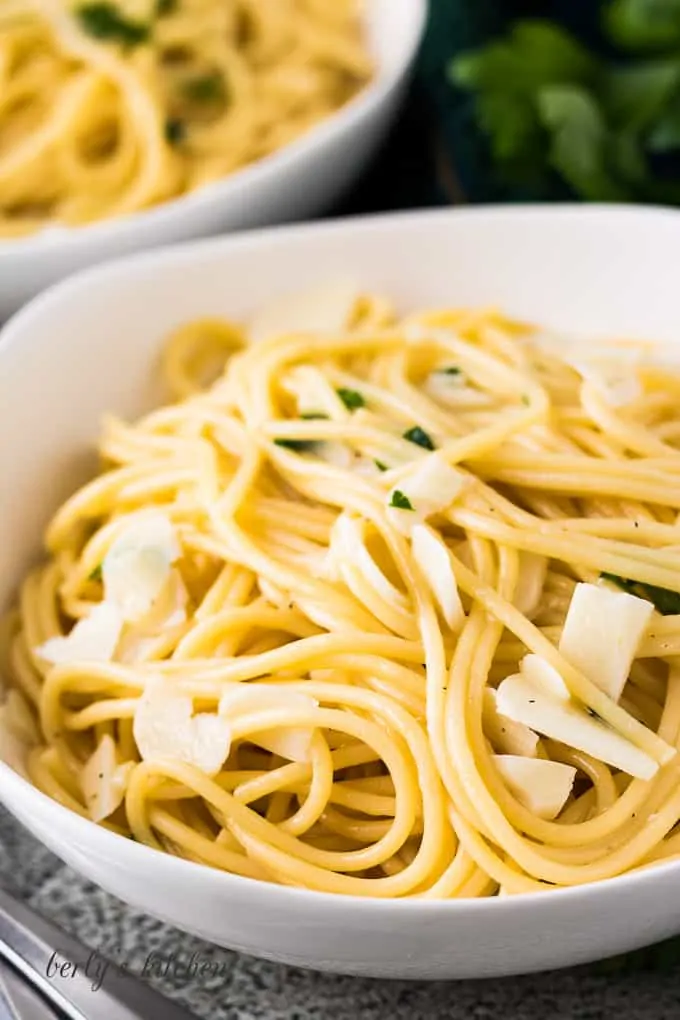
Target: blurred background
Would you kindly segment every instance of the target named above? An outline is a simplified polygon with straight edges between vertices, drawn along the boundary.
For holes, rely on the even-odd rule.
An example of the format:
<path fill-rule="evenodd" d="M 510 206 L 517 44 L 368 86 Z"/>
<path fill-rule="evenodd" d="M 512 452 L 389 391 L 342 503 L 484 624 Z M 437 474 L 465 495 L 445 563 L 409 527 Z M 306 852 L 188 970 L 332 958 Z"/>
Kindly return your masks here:
<path fill-rule="evenodd" d="M 409 102 L 391 138 L 360 185 L 332 214 L 477 202 L 588 200 L 680 204 L 680 0 L 430 0 L 429 22 Z"/>

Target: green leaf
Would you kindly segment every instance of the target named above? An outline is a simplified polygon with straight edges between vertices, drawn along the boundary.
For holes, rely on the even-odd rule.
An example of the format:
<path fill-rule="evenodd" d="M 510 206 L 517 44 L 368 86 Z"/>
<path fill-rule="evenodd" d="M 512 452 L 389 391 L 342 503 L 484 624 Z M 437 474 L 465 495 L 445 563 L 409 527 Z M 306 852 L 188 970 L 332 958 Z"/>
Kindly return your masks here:
<path fill-rule="evenodd" d="M 115 42 L 128 46 L 135 46 L 146 42 L 150 36 L 150 30 L 147 24 L 126 17 L 115 4 L 102 0 L 102 2 L 87 3 L 75 8 L 74 14 L 82 30 L 87 34 L 100 40 Z"/>
<path fill-rule="evenodd" d="M 546 20 L 517 21 L 508 36 L 490 43 L 480 50 L 462 55 L 453 62 L 450 72 L 454 82 L 465 88 L 491 90 L 501 93 L 530 94 L 541 85 L 565 82 L 588 83 L 597 71 L 597 62 L 577 40 L 562 28 Z"/>
<path fill-rule="evenodd" d="M 676 96 L 656 123 L 646 138 L 646 145 L 649 151 L 655 153 L 665 153 L 680 148 L 680 97 Z"/>
<path fill-rule="evenodd" d="M 489 139 L 493 156 L 498 161 L 514 165 L 522 173 L 523 168 L 539 165 L 544 161 L 543 134 L 533 103 L 528 97 L 519 97 L 509 92 L 504 95 L 500 93 L 481 93 L 476 102 L 478 119 L 482 129 Z"/>
<path fill-rule="evenodd" d="M 488 140 L 493 158 L 500 167 L 505 178 L 540 192 L 548 180 L 545 133 L 536 106 L 536 91 L 547 85 L 566 83 L 590 83 L 597 75 L 597 62 L 580 43 L 564 30 L 548 21 L 524 20 L 516 23 L 508 36 L 492 42 L 476 52 L 464 54 L 454 61 L 450 69 L 450 77 L 458 86 L 475 93 L 475 111 L 480 128 Z"/>
<path fill-rule="evenodd" d="M 339 388 L 336 392 L 348 410 L 355 410 L 365 406 L 365 400 L 361 393 L 355 390 L 344 388 Z"/>
<path fill-rule="evenodd" d="M 403 433 L 403 438 L 414 444 L 431 451 L 436 449 L 435 445 L 431 437 L 419 426 L 414 426 Z"/>
<path fill-rule="evenodd" d="M 652 602 L 657 611 L 662 615 L 680 615 L 680 593 L 642 582 L 623 578 L 614 574 L 603 572 L 601 578 L 615 584 L 628 593 Z"/>
<path fill-rule="evenodd" d="M 632 187 L 639 188 L 645 188 L 650 182 L 649 170 L 641 137 L 638 131 L 624 130 L 610 137 L 609 154 L 609 162 L 617 177 Z"/>
<path fill-rule="evenodd" d="M 392 494 L 389 506 L 404 510 L 413 511 L 414 508 L 411 502 L 405 494 L 401 490 L 395 489 Z"/>
<path fill-rule="evenodd" d="M 614 0 L 605 8 L 603 19 L 605 32 L 614 43 L 628 50 L 642 52 L 648 51 L 671 52 L 680 44 L 680 0 Z"/>
<path fill-rule="evenodd" d="M 615 180 L 610 173 L 606 162 L 609 143 L 608 131 L 601 110 L 593 96 L 580 86 L 548 86 L 540 90 L 538 96 L 538 106 L 542 120 L 551 137 L 550 148 L 550 163 L 577 195 L 589 200 L 612 201 L 623 201 L 630 196 L 626 188 Z"/>
<path fill-rule="evenodd" d="M 674 59 L 664 59 L 610 69 L 602 77 L 600 96 L 608 122 L 616 126 L 622 126 L 629 130 L 645 128 L 659 116 L 670 99 L 677 91 L 680 80 L 680 63 Z"/>

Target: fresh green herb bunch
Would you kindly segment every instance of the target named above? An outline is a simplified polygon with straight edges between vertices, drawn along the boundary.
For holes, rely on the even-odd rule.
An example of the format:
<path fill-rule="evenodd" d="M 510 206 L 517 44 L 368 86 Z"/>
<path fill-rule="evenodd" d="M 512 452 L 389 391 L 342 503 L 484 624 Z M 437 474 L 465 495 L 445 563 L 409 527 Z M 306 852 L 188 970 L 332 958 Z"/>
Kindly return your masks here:
<path fill-rule="evenodd" d="M 473 93 L 477 123 L 488 142 L 497 175 L 504 184 L 526 190 L 538 198 L 558 197 L 566 192 L 586 200 L 680 202 L 680 0 L 610 0 L 602 6 L 601 25 L 607 56 L 589 49 L 557 23 L 546 20 L 517 20 L 506 35 L 454 60 L 449 73 L 454 84 Z"/>

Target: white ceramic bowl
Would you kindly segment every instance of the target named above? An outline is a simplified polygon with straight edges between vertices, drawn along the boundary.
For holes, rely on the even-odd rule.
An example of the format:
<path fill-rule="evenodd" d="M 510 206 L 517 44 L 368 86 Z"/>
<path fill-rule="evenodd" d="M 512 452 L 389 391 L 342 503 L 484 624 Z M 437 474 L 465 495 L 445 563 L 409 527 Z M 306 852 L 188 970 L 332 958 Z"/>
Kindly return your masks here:
<path fill-rule="evenodd" d="M 680 316 L 676 279 L 680 256 L 680 215 L 667 211 L 600 207 L 531 208 L 405 215 L 271 230 L 140 255 L 78 275 L 35 300 L 0 333 L 0 611 L 11 601 L 21 574 L 38 553 L 42 528 L 57 505 L 92 469 L 90 451 L 104 410 L 133 416 L 156 399 L 155 360 L 163 334 L 182 320 L 207 315 L 243 316 L 276 294 L 307 287 L 349 271 L 368 288 L 396 296 L 404 308 L 441 304 L 496 304 L 521 317 L 588 334 L 623 333 L 680 342 Z M 155 852 L 85 821 L 39 793 L 6 766 L 0 764 L 0 799 L 33 833 L 72 866 L 117 896 L 186 930 L 230 948 L 318 969 L 403 978 L 444 978 L 500 975 L 568 965 L 624 951 L 680 932 L 680 862 L 594 885 L 503 899 L 431 902 L 371 900 L 336 896 L 254 882 Z"/>
<path fill-rule="evenodd" d="M 50 284 L 74 272 L 110 258 L 161 245 L 240 229 L 290 221 L 309 216 L 329 206 L 359 174 L 382 141 L 399 107 L 425 24 L 427 0 L 366 0 L 366 24 L 367 39 L 378 66 L 375 80 L 345 107 L 284 149 L 209 186 L 144 212 L 75 229 L 61 229 L 26 238 L 0 242 L 0 323 L 23 303 Z"/>

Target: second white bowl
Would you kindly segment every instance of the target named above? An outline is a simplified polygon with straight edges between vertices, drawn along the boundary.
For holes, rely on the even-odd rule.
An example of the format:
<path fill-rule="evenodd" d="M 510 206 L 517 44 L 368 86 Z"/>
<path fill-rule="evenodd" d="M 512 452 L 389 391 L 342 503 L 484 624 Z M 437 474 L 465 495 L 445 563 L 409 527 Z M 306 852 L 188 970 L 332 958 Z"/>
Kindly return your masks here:
<path fill-rule="evenodd" d="M 0 240 L 0 323 L 43 288 L 77 270 L 116 256 L 169 243 L 229 231 L 305 218 L 327 208 L 360 173 L 384 137 L 400 105 L 425 24 L 426 0 L 367 0 L 365 21 L 369 45 L 377 64 L 376 78 L 353 101 L 284 149 L 213 184 L 149 210 L 118 219 L 6 241 Z"/>

